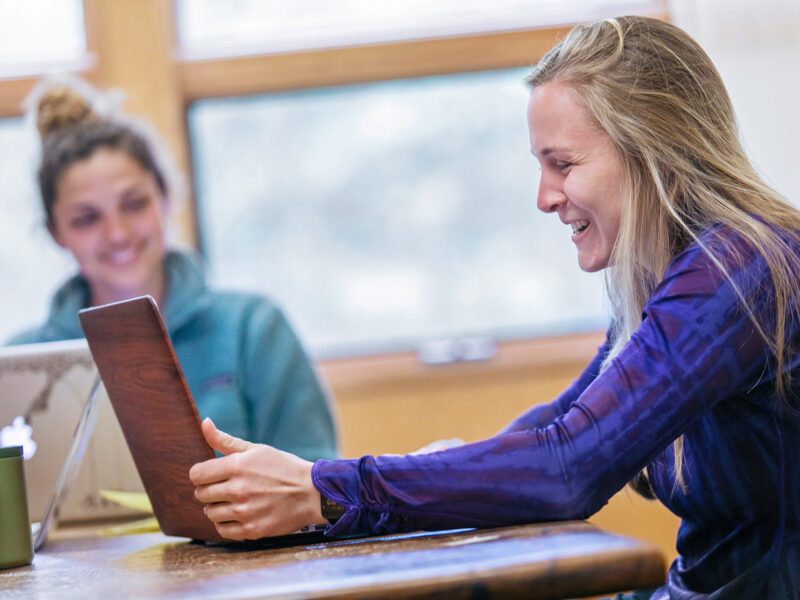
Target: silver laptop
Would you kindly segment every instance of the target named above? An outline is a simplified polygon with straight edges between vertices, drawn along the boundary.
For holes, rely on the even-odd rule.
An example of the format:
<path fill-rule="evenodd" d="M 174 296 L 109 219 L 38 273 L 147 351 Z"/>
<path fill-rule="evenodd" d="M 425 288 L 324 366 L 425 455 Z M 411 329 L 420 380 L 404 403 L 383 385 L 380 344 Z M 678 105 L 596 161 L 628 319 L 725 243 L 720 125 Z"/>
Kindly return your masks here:
<path fill-rule="evenodd" d="M 22 445 L 25 453 L 24 467 L 30 516 L 32 521 L 40 522 L 50 515 L 60 522 L 104 520 L 131 515 L 131 511 L 109 502 L 99 495 L 101 489 L 142 492 L 143 488 L 129 451 L 104 389 L 99 382 L 95 365 L 85 339 L 58 342 L 0 347 L 0 446 Z"/>

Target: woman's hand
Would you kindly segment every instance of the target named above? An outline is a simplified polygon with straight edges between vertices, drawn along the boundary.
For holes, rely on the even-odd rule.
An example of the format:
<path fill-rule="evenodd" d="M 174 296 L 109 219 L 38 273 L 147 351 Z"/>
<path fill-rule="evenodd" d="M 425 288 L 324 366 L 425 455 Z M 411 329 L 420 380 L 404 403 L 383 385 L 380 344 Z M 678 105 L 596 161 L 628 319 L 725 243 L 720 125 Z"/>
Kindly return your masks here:
<path fill-rule="evenodd" d="M 202 424 L 203 434 L 211 447 L 225 456 L 196 464 L 190 469 L 189 478 L 196 487 L 194 496 L 203 503 L 206 516 L 212 521 L 221 536 L 235 540 L 253 539 L 291 533 L 307 525 L 325 523 L 320 511 L 320 495 L 313 486 L 311 478 L 312 463 L 265 445 L 250 443 L 218 430 L 210 419 L 206 418 Z"/>

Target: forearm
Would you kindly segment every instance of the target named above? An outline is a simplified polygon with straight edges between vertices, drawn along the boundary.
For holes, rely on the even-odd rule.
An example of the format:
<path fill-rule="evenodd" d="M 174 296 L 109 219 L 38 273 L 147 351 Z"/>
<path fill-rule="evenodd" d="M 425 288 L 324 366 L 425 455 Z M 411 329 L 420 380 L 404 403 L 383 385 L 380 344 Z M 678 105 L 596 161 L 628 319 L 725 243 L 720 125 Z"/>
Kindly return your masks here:
<path fill-rule="evenodd" d="M 334 534 L 373 532 L 378 534 L 421 529 L 500 526 L 524 522 L 584 518 L 599 507 L 612 492 L 606 492 L 603 464 L 608 469 L 608 462 L 590 447 L 598 445 L 595 439 L 581 442 L 582 451 L 570 452 L 571 443 L 557 443 L 560 434 L 554 426 L 546 430 L 528 431 L 496 436 L 488 440 L 428 455 L 363 457 L 357 460 L 318 461 L 311 472 L 315 486 L 323 495 L 345 505 L 346 513 L 329 531 Z M 591 466 L 585 469 L 574 469 L 581 463 Z"/>

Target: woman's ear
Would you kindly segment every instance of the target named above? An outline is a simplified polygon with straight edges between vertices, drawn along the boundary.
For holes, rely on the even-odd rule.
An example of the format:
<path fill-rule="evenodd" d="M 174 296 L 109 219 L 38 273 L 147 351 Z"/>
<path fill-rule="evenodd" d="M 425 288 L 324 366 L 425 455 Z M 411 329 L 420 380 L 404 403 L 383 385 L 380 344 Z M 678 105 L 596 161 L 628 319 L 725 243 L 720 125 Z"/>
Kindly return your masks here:
<path fill-rule="evenodd" d="M 66 247 L 58 233 L 57 229 L 55 225 L 52 220 L 48 218 L 46 221 L 46 226 L 49 233 L 56 244 L 63 248 Z"/>

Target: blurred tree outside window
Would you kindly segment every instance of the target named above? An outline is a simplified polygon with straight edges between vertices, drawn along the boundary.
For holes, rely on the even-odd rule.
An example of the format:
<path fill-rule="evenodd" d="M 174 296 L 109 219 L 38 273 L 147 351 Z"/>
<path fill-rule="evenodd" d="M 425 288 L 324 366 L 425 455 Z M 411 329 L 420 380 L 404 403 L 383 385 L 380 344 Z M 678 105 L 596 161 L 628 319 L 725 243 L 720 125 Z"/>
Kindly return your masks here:
<path fill-rule="evenodd" d="M 282 304 L 314 353 L 323 357 L 410 349 L 429 339 L 477 336 L 505 339 L 605 328 L 606 322 L 601 275 L 580 272 L 569 228 L 537 210 L 538 165 L 531 155 L 527 132 L 525 68 L 501 71 L 441 76 L 248 97 L 204 100 L 189 108 L 189 123 L 202 245 L 215 286 L 261 290 Z"/>
<path fill-rule="evenodd" d="M 83 7 L 81 0 L 0 0 L 0 78 L 60 70 L 72 67 L 85 60 L 86 48 Z"/>

